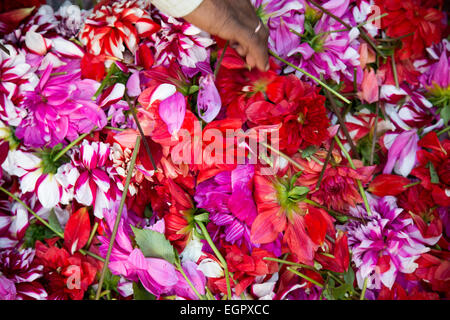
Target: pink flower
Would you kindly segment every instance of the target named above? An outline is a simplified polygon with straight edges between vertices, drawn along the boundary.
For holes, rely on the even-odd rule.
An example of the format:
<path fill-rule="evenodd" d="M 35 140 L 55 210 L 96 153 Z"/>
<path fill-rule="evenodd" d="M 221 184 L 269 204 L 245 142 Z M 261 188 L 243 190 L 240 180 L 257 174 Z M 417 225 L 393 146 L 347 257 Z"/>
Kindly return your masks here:
<path fill-rule="evenodd" d="M 390 195 L 379 199 L 368 198 L 372 213 L 369 217 L 362 205 L 351 209 L 351 214 L 356 217 L 365 219 L 367 223 L 352 220 L 345 228 L 348 232 L 348 242 L 353 254 L 352 259 L 357 269 L 356 276 L 359 288 L 363 287 L 364 280 L 368 278 L 367 289 L 381 289 L 382 284 L 388 288 L 392 287 L 399 273 L 413 273 L 418 266 L 415 261 L 423 253 L 430 250 L 415 238 L 419 232 L 410 217 L 402 214 L 403 209 L 397 207 L 396 199 Z"/>
<path fill-rule="evenodd" d="M 364 73 L 363 80 L 361 84 L 361 90 L 362 91 L 358 92 L 358 96 L 361 100 L 366 102 L 370 104 L 371 103 L 378 101 L 379 97 L 378 77 L 377 76 L 374 70 L 365 70 Z"/>
<path fill-rule="evenodd" d="M 176 91 L 176 86 L 169 84 L 162 84 L 155 90 L 152 96 L 150 104 L 158 100 L 160 101 L 159 108 L 159 114 L 161 118 L 167 126 L 169 132 L 172 136 L 176 136 L 183 123 L 186 111 L 186 99 L 180 92 Z"/>
<path fill-rule="evenodd" d="M 70 74 L 58 76 L 51 76 L 53 69 L 50 64 L 42 75 L 38 85 L 34 91 L 26 91 L 24 105 L 28 111 L 28 115 L 20 124 L 17 128 L 16 134 L 19 139 L 23 139 L 26 146 L 37 147 L 53 147 L 58 144 L 65 142 L 65 138 L 71 141 L 77 138 L 79 134 L 89 132 L 96 126 L 102 129 L 106 124 L 106 117 L 104 113 L 97 104 L 92 101 L 92 97 L 97 89 L 99 84 L 95 81 L 87 79 L 79 81 L 78 74 Z"/>
<path fill-rule="evenodd" d="M 199 82 L 199 91 L 197 101 L 197 108 L 199 117 L 203 120 L 208 123 L 214 120 L 219 113 L 222 105 L 220 96 L 218 91 L 214 82 L 214 76 L 211 72 L 205 76 L 200 77 Z"/>
<path fill-rule="evenodd" d="M 383 170 L 383 174 L 390 174 L 394 170 L 396 174 L 401 174 L 402 176 L 407 177 L 416 164 L 416 153 L 418 149 L 418 144 L 419 138 L 415 129 L 410 131 L 406 131 L 400 134 L 392 133 L 387 133 L 384 138 L 384 142 L 388 150 L 388 157 L 387 162 Z"/>

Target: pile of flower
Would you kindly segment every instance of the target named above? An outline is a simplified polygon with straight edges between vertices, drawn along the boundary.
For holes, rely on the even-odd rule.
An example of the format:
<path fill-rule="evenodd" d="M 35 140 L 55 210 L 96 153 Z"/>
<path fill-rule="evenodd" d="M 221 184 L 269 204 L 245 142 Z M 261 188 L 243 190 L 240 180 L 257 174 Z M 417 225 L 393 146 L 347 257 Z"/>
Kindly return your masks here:
<path fill-rule="evenodd" d="M 40 0 L 1 2 L 0 8 L 0 299 L 264 299 L 285 300 L 308 299 L 449 299 L 450 295 L 450 143 L 448 136 L 450 113 L 450 53 L 449 30 L 443 0 L 251 0 L 269 31 L 270 69 L 265 72 L 247 68 L 244 60 L 223 40 L 210 35 L 183 20 L 163 15 L 146 0 L 103 1 L 89 11 L 67 2 L 56 11 Z"/>

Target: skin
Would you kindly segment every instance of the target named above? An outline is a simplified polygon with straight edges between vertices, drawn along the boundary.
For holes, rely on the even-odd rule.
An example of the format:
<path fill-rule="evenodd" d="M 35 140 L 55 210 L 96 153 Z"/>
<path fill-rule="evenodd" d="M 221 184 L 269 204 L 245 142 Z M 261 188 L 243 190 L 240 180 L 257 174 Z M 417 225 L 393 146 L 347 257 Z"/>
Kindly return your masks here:
<path fill-rule="evenodd" d="M 230 41 L 230 45 L 242 56 L 245 57 L 248 66 L 252 68 L 256 67 L 261 70 L 264 71 L 269 69 L 268 54 L 268 39 L 269 33 L 266 27 L 262 24 L 258 32 L 254 32 L 260 22 L 252 5 L 249 0 L 204 0 L 194 11 L 184 17 L 185 20 L 201 29 L 206 31 L 223 39 Z"/>

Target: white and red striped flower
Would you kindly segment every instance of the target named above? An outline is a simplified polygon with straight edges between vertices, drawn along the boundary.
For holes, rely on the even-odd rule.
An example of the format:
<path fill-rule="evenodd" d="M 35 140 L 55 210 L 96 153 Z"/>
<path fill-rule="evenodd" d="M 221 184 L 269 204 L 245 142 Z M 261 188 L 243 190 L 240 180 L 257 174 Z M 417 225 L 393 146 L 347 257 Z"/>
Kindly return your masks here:
<path fill-rule="evenodd" d="M 47 293 L 40 283 L 36 280 L 42 277 L 43 273 L 43 266 L 36 263 L 34 259 L 35 257 L 35 251 L 31 248 L 20 250 L 14 249 L 0 251 L 0 300 L 6 299 L 11 300 L 16 299 L 21 300 L 26 299 L 41 300 L 47 298 Z"/>
<path fill-rule="evenodd" d="M 80 148 L 73 153 L 72 158 L 73 165 L 79 170 L 80 174 L 75 183 L 74 198 L 80 203 L 87 206 L 93 205 L 94 209 L 94 215 L 99 218 L 103 218 L 103 209 L 112 209 L 114 201 L 119 195 L 115 182 L 110 177 L 110 173 L 111 169 L 109 160 L 110 152 L 110 145 L 100 142 L 89 142 L 85 139 Z"/>
<path fill-rule="evenodd" d="M 123 59 L 123 54 L 127 48 L 134 54 L 138 46 L 139 38 L 145 38 L 150 36 L 161 28 L 151 18 L 149 12 L 143 9 L 149 7 L 149 2 L 144 0 L 136 0 L 132 1 L 122 0 L 103 5 L 93 11 L 93 12 L 86 20 L 84 28 L 80 34 L 80 40 L 87 48 L 90 53 L 96 55 L 104 54 L 108 56 Z"/>
<path fill-rule="evenodd" d="M 33 90 L 39 81 L 36 75 L 31 70 L 31 66 L 26 61 L 25 55 L 10 45 L 5 45 L 9 52 L 9 55 L 0 49 L 0 118 L 8 124 L 10 125 L 17 126 L 26 114 L 25 110 L 19 108 L 15 105 L 21 100 L 21 93 L 27 90 Z"/>
<path fill-rule="evenodd" d="M 42 159 L 32 153 L 18 149 L 10 151 L 7 158 L 1 167 L 11 175 L 18 176 L 20 181 L 20 189 L 23 195 L 31 191 L 36 196 L 43 207 L 50 209 L 60 204 L 67 204 L 72 200 L 70 188 L 64 187 L 61 181 L 61 169 L 59 173 L 47 172 L 45 165 Z"/>
<path fill-rule="evenodd" d="M 204 75 L 212 72 L 209 63 L 210 53 L 207 48 L 212 45 L 214 41 L 209 34 L 194 26 L 184 21 L 170 17 L 166 19 L 161 21 L 161 30 L 153 35 L 152 38 L 155 41 L 154 45 L 155 51 L 155 65 L 169 66 L 172 59 L 174 59 L 180 64 L 185 75 L 191 77 L 200 72 Z"/>

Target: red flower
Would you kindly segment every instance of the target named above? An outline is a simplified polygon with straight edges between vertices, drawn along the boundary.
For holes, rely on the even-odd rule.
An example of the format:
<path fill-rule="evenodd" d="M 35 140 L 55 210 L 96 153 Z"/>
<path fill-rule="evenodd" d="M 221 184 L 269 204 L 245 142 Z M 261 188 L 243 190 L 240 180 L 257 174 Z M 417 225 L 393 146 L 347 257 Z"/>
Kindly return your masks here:
<path fill-rule="evenodd" d="M 390 289 L 384 286 L 380 291 L 377 299 L 380 300 L 439 300 L 439 296 L 437 293 L 421 291 L 415 286 L 409 293 L 398 283 L 394 283 L 393 287 Z"/>
<path fill-rule="evenodd" d="M 388 195 L 395 196 L 405 191 L 404 186 L 410 183 L 410 180 L 404 177 L 396 175 L 388 174 L 380 174 L 369 184 L 368 191 L 375 195 L 382 197 Z"/>
<path fill-rule="evenodd" d="M 417 278 L 427 282 L 431 285 L 432 291 L 440 292 L 444 293 L 447 299 L 450 298 L 450 253 L 446 251 L 431 250 L 429 253 L 422 254 L 415 262 L 419 265 L 414 274 Z"/>
<path fill-rule="evenodd" d="M 160 26 L 151 20 L 150 13 L 142 9 L 137 1 L 123 1 L 106 2 L 102 5 L 97 5 L 92 13 L 88 18 L 80 35 L 81 41 L 86 45 L 89 52 L 95 55 L 104 54 L 108 56 L 123 59 L 123 54 L 125 50 L 125 46 L 134 54 L 138 47 L 138 43 L 140 38 L 148 37 L 159 30 Z"/>
<path fill-rule="evenodd" d="M 326 245 L 322 246 L 316 253 L 315 257 L 315 261 L 319 262 L 323 267 L 324 269 L 340 273 L 346 272 L 349 266 L 350 259 L 348 246 L 347 235 L 340 231 L 335 239 L 334 243 L 325 238 Z M 323 253 L 328 254 L 328 255 L 324 255 Z"/>
<path fill-rule="evenodd" d="M 96 56 L 86 52 L 81 61 L 81 75 L 83 79 L 85 78 L 92 79 L 98 81 L 102 81 L 105 75 L 105 68 L 104 63 L 106 59 L 105 55 L 100 55 Z"/>
<path fill-rule="evenodd" d="M 234 273 L 233 280 L 238 282 L 234 287 L 235 294 L 239 296 L 249 285 L 253 283 L 256 277 L 270 275 L 278 271 L 278 263 L 271 261 L 263 260 L 264 257 L 269 257 L 276 258 L 273 254 L 265 250 L 257 248 L 253 249 L 250 255 L 245 246 L 239 247 L 235 245 L 225 246 L 225 248 L 227 253 L 225 258 L 230 272 Z"/>
<path fill-rule="evenodd" d="M 333 220 L 324 210 L 316 208 L 299 201 L 301 196 L 301 187 L 292 185 L 288 179 L 264 176 L 257 173 L 254 177 L 255 191 L 255 201 L 257 204 L 258 215 L 252 225 L 251 230 L 251 241 L 258 244 L 261 244 L 273 242 L 278 236 L 280 232 L 285 232 L 283 240 L 302 263 L 312 265 L 315 252 L 324 241 L 327 232 L 334 233 Z"/>
<path fill-rule="evenodd" d="M 247 120 L 250 127 L 266 125 L 282 124 L 280 131 L 280 150 L 284 151 L 290 155 L 297 152 L 299 148 L 305 148 L 311 145 L 320 145 L 328 136 L 327 129 L 330 123 L 326 113 L 325 104 L 325 97 L 318 94 L 319 89 L 303 82 L 293 75 L 279 76 L 272 70 L 261 72 L 257 70 L 248 71 L 242 59 L 233 50 L 227 50 L 218 77 L 218 87 L 223 103 L 227 108 L 227 117 L 232 118 L 238 118 L 242 120 Z"/>
<path fill-rule="evenodd" d="M 436 1 L 418 0 L 405 0 L 401 1 L 395 0 L 377 0 L 376 3 L 381 9 L 381 14 L 386 13 L 389 14 L 381 19 L 382 26 L 388 36 L 394 38 L 405 36 L 401 40 L 403 46 L 398 52 L 398 58 L 402 60 L 410 58 L 415 59 L 419 58 L 423 55 L 425 48 L 429 47 L 433 44 L 440 42 L 442 37 L 445 26 L 442 21 L 444 17 L 443 12 L 434 8 Z"/>
<path fill-rule="evenodd" d="M 23 8 L 29 8 L 33 7 L 37 8 L 41 6 L 42 5 L 46 4 L 46 0 L 17 0 L 13 1 L 1 1 L 0 4 L 0 13 Z"/>
<path fill-rule="evenodd" d="M 429 149 L 430 151 L 424 149 L 417 151 L 417 158 L 418 166 L 411 171 L 411 174 L 422 180 L 421 185 L 430 192 L 434 200 L 438 205 L 445 206 L 450 206 L 450 140 L 446 139 L 442 143 L 439 141 L 436 133 L 432 131 L 426 135 L 419 141 L 418 145 L 423 148 Z"/>
<path fill-rule="evenodd" d="M 49 295 L 49 299 L 62 299 L 81 300 L 90 285 L 94 282 L 96 273 L 103 266 L 98 261 L 88 256 L 84 256 L 78 252 L 72 255 L 65 249 L 56 247 L 55 245 L 58 238 L 55 238 L 46 240 L 47 246 L 38 240 L 36 243 L 36 256 L 38 260 L 44 267 L 44 280 L 42 281 Z"/>
<path fill-rule="evenodd" d="M 328 164 L 323 176 L 319 189 L 311 193 L 311 199 L 330 208 L 341 211 L 346 210 L 350 207 L 363 202 L 357 186 L 356 179 L 359 179 L 363 185 L 369 182 L 375 169 L 375 166 L 363 166 L 362 162 L 358 160 L 353 160 L 356 169 L 349 168 L 341 163 L 335 166 Z M 315 189 L 317 183 L 323 167 L 314 161 L 307 161 L 296 155 L 293 157 L 301 164 L 304 169 L 303 174 L 299 177 L 298 182 L 303 185 L 308 186 L 311 190 Z"/>

